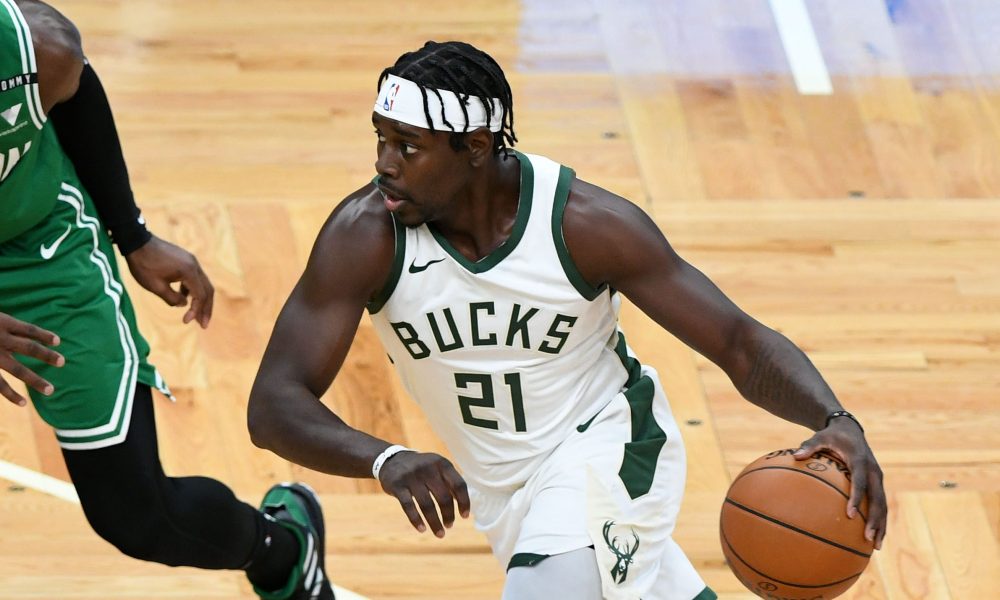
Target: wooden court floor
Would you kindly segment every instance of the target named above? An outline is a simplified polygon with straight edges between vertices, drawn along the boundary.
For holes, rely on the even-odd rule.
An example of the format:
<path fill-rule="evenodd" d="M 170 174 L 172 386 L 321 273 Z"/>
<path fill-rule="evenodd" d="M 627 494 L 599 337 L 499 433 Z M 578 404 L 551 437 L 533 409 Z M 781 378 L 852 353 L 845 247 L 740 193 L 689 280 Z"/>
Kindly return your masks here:
<path fill-rule="evenodd" d="M 130 284 L 155 361 L 178 396 L 177 404 L 157 400 L 162 457 L 169 474 L 217 476 L 251 504 L 276 480 L 302 479 L 321 491 L 327 516 L 328 568 L 338 585 L 373 599 L 483 599 L 499 597 L 503 574 L 475 529 L 462 522 L 442 541 L 411 531 L 397 505 L 368 481 L 345 480 L 301 469 L 251 446 L 245 427 L 245 402 L 273 320 L 300 272 L 318 227 L 338 200 L 372 177 L 375 151 L 369 117 L 379 70 L 427 39 L 464 39 L 489 51 L 504 66 L 514 89 L 518 147 L 572 165 L 581 177 L 624 195 L 650 211 L 675 247 L 750 313 L 798 343 L 816 363 L 846 406 L 861 418 L 885 473 L 892 517 L 884 548 L 845 599 L 1000 599 L 1000 48 L 1000 7 L 986 0 L 804 0 L 833 87 L 830 95 L 801 94 L 767 0 L 494 1 L 373 3 L 357 1 L 54 0 L 83 32 L 85 48 L 113 103 L 137 198 L 153 231 L 194 251 L 217 286 L 215 317 L 207 332 L 180 325 L 181 316 Z M 637 353 L 661 372 L 689 451 L 687 492 L 676 536 L 708 583 L 726 600 L 753 598 L 728 572 L 717 540 L 718 512 L 728 482 L 747 462 L 773 449 L 795 446 L 808 435 L 743 401 L 720 371 L 626 306 L 622 322 Z M 128 560 L 90 532 L 78 506 L 21 485 L 0 481 L 0 598 L 251 598 L 241 573 L 175 569 Z M 363 323 L 350 358 L 325 400 L 351 423 L 395 442 L 445 452 L 394 377 L 369 324 Z M 58 478 L 67 478 L 53 436 L 32 411 L 1 403 L 0 459 Z"/>

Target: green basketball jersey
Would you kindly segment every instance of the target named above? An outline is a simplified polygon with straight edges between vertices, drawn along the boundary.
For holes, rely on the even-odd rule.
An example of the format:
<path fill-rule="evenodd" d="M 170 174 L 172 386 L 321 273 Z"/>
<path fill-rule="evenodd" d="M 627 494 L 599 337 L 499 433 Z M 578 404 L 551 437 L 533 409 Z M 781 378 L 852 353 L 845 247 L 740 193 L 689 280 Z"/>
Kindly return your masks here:
<path fill-rule="evenodd" d="M 136 384 L 146 384 L 170 395 L 162 379 L 148 361 L 149 346 L 137 329 L 133 307 L 120 278 L 111 241 L 91 199 L 42 110 L 31 34 L 24 17 L 13 0 L 0 0 L 0 312 L 57 333 L 62 341 L 58 349 L 66 358 L 65 366 L 56 368 L 29 357 L 18 357 L 21 362 L 54 385 L 55 391 L 50 397 L 28 390 L 40 416 L 53 427 L 61 447 L 73 450 L 87 450 L 115 445 L 127 438 Z"/>
<path fill-rule="evenodd" d="M 0 216 L 0 242 L 11 239 L 40 222 L 54 208 L 62 170 L 72 167 L 59 145 L 54 132 L 43 111 L 39 93 L 37 69 L 30 31 L 22 14 L 13 0 L 0 0 Z"/>

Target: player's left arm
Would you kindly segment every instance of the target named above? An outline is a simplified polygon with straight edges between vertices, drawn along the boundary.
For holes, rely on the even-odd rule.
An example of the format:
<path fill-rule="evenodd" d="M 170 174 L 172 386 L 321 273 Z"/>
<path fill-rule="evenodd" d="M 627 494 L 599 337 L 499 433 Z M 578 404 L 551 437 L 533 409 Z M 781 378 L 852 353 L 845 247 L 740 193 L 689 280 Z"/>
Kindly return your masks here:
<path fill-rule="evenodd" d="M 569 252 L 583 277 L 594 286 L 605 284 L 619 291 L 665 329 L 722 368 L 745 398 L 775 415 L 814 430 L 815 434 L 802 444 L 795 458 L 804 459 L 824 449 L 840 457 L 852 471 L 852 492 L 848 504 L 848 516 L 854 518 L 863 498 L 867 497 L 869 513 L 865 535 L 879 547 L 885 532 L 887 509 L 880 468 L 858 424 L 849 418 L 826 419 L 830 414 L 843 409 L 831 389 L 804 353 L 784 336 L 757 321 L 734 304 L 710 279 L 684 260 L 672 248 L 655 223 L 637 206 L 596 186 L 578 180 L 573 183 L 564 216 L 563 231 Z"/>
<path fill-rule="evenodd" d="M 173 306 L 191 305 L 182 320 L 186 323 L 196 319 L 203 328 L 208 325 L 213 309 L 214 288 L 193 254 L 152 234 L 146 227 L 134 198 L 120 142 L 106 93 L 95 71 L 85 58 L 79 31 L 71 21 L 48 4 L 34 0 L 18 0 L 18 5 L 29 25 L 36 59 L 40 95 L 43 109 L 51 121 L 63 150 L 74 165 L 81 182 L 93 200 L 98 213 L 138 283 Z"/>

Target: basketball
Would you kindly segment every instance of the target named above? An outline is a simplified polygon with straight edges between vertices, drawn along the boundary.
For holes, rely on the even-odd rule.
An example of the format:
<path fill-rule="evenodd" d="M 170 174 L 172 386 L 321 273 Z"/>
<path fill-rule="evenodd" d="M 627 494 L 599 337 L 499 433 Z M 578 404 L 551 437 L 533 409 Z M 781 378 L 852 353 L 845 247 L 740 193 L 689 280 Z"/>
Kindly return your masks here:
<path fill-rule="evenodd" d="M 850 491 L 849 471 L 845 465 L 831 455 L 821 454 L 799 462 L 792 456 L 794 448 L 772 452 L 754 461 L 743 470 L 730 486 L 721 511 L 720 534 L 722 549 L 732 571 L 747 588 L 763 598 L 779 600 L 827 600 L 840 595 L 856 582 L 868 563 L 874 544 L 864 538 L 866 506 L 863 502 L 858 516 L 850 520 L 845 512 Z"/>

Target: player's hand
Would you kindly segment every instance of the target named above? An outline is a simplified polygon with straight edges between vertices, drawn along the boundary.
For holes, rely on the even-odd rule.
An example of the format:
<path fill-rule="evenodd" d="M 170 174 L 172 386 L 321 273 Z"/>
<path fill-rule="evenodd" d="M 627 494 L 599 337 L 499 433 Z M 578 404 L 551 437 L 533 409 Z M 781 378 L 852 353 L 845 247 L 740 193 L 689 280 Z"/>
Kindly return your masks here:
<path fill-rule="evenodd" d="M 125 257 L 132 275 L 140 285 L 161 298 L 170 306 L 187 306 L 189 295 L 192 303 L 182 319 L 185 324 L 196 319 L 202 328 L 207 328 L 212 314 L 214 294 L 214 288 L 193 254 L 173 244 L 154 236 L 148 242 Z M 180 283 L 176 290 L 172 285 L 176 283 Z"/>
<path fill-rule="evenodd" d="M 411 523 L 419 532 L 425 532 L 427 525 L 437 537 L 444 538 L 446 528 L 451 528 L 455 519 L 455 503 L 457 503 L 461 516 L 466 519 L 470 513 L 470 499 L 465 481 L 449 461 L 440 455 L 407 451 L 399 453 L 389 458 L 379 473 L 380 484 L 385 492 L 397 498 Z"/>
<path fill-rule="evenodd" d="M 858 515 L 862 500 L 867 497 L 867 508 L 865 538 L 873 542 L 876 549 L 880 549 L 886 532 L 887 514 L 888 510 L 883 483 L 883 473 L 868 444 L 860 427 L 849 418 L 838 418 L 831 421 L 829 426 L 817 432 L 795 452 L 794 457 L 799 460 L 804 460 L 824 450 L 834 455 L 847 466 L 851 474 L 851 491 L 847 506 L 847 517 L 852 518 Z"/>
<path fill-rule="evenodd" d="M 0 312 L 0 369 L 9 373 L 34 389 L 46 395 L 51 395 L 55 388 L 47 381 L 25 366 L 15 358 L 14 353 L 35 358 L 53 366 L 60 367 L 65 363 L 64 356 L 45 346 L 58 346 L 60 341 L 57 335 L 34 325 L 19 320 Z M 22 406 L 26 405 L 26 399 L 18 393 L 0 375 L 0 394 L 13 403 Z"/>

